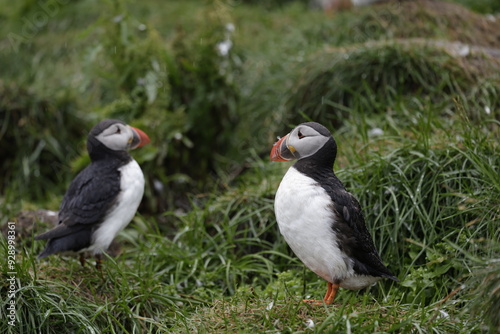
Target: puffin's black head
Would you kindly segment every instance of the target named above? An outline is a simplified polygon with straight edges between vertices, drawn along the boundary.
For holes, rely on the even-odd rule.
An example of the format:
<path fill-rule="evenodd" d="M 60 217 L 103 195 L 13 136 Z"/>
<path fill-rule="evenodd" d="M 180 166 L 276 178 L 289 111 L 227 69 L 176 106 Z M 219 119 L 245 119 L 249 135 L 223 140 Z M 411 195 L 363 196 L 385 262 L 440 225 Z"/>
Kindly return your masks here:
<path fill-rule="evenodd" d="M 315 122 L 307 122 L 299 125 L 288 134 L 277 141 L 274 145 L 270 154 L 271 161 L 283 161 L 308 159 L 317 160 L 320 164 L 332 167 L 336 157 L 337 151 L 337 145 L 330 132 L 327 128 L 320 124 Z"/>
<path fill-rule="evenodd" d="M 95 125 L 88 135 L 87 146 L 89 154 L 92 160 L 95 160 L 109 155 L 122 156 L 129 156 L 126 152 L 127 150 L 136 148 L 148 144 L 150 141 L 149 137 L 141 130 L 130 126 L 120 120 L 106 119 Z"/>

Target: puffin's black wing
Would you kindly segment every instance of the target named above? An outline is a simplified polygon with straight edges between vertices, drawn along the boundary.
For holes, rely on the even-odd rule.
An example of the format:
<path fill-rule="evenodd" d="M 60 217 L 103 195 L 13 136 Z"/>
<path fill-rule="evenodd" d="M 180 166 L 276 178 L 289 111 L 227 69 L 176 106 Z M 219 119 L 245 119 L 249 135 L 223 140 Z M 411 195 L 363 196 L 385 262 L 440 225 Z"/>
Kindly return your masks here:
<path fill-rule="evenodd" d="M 333 203 L 333 210 L 335 211 L 337 219 L 332 226 L 336 233 L 338 240 L 338 245 L 348 256 L 354 260 L 354 271 L 360 274 L 389 278 L 398 281 L 398 280 L 383 263 L 376 249 L 371 236 L 365 224 L 364 217 L 359 203 L 353 195 L 346 191 L 341 182 L 335 176 L 331 176 L 323 186 L 332 199 Z"/>
<path fill-rule="evenodd" d="M 109 166 L 102 166 L 102 163 L 93 163 L 85 169 L 74 179 L 65 195 L 61 204 L 59 216 L 60 223 L 70 226 L 76 224 L 91 224 L 100 223 L 112 206 L 113 206 L 120 191 L 120 171 L 116 168 L 109 168 Z"/>
<path fill-rule="evenodd" d="M 70 185 L 62 201 L 59 214 L 59 225 L 53 229 L 36 237 L 35 240 L 58 238 L 82 231 L 82 229 L 91 229 L 100 224 L 110 209 L 115 203 L 117 197 L 120 192 L 120 172 L 116 167 L 114 168 L 108 164 L 104 165 L 98 162 L 94 162 L 77 175 Z"/>

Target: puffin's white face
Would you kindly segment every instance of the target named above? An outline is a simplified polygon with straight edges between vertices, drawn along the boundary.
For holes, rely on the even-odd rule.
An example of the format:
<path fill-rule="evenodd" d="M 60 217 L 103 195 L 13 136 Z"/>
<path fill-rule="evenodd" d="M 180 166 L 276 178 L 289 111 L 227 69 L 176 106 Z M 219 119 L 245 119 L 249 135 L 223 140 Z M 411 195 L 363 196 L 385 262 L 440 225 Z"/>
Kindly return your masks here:
<path fill-rule="evenodd" d="M 118 151 L 122 151 L 139 147 L 144 145 L 148 143 L 149 139 L 145 133 L 138 129 L 125 124 L 119 123 L 114 123 L 100 133 L 96 138 L 98 140 L 107 147 L 112 150 Z"/>
<path fill-rule="evenodd" d="M 314 154 L 323 147 L 330 137 L 323 135 L 313 128 L 307 125 L 301 124 L 294 129 L 288 134 L 275 143 L 271 152 L 271 160 L 276 161 L 285 161 L 305 158 Z"/>

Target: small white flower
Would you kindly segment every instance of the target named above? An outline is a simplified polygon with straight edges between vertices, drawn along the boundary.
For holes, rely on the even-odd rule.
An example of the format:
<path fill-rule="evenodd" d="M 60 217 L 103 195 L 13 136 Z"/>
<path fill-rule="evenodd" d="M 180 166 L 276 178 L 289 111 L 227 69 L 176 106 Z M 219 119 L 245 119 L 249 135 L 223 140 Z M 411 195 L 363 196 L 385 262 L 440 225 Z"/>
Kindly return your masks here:
<path fill-rule="evenodd" d="M 398 188 L 392 185 L 388 187 L 387 188 L 384 193 L 386 195 L 390 195 L 392 193 L 396 193 L 398 189 Z"/>
<path fill-rule="evenodd" d="M 161 192 L 164 190 L 164 186 L 162 182 L 160 180 L 156 179 L 154 179 L 153 182 L 153 187 L 156 191 Z"/>
<path fill-rule="evenodd" d="M 314 321 L 311 319 L 307 319 L 305 322 L 306 327 L 309 328 L 313 328 L 315 325 Z"/>
<path fill-rule="evenodd" d="M 232 33 L 233 31 L 234 33 L 235 27 L 233 23 L 232 23 L 227 23 L 225 27 L 227 31 Z"/>
<path fill-rule="evenodd" d="M 223 56 L 227 56 L 229 52 L 232 47 L 232 41 L 228 39 L 218 43 L 216 47 L 219 54 L 219 55 Z"/>
<path fill-rule="evenodd" d="M 491 110 L 489 106 L 485 106 L 485 108 L 484 108 L 487 115 L 488 113 L 488 116 L 491 112 Z"/>
<path fill-rule="evenodd" d="M 182 217 L 187 215 L 186 211 L 185 211 L 182 209 L 179 208 L 175 210 L 174 213 L 177 217 Z"/>
<path fill-rule="evenodd" d="M 378 128 L 374 128 L 368 131 L 368 135 L 371 137 L 380 136 L 384 134 L 384 131 L 382 129 Z"/>
<path fill-rule="evenodd" d="M 439 310 L 440 314 L 439 318 L 440 317 L 441 318 L 448 318 L 450 317 L 448 313 L 443 310 Z"/>
<path fill-rule="evenodd" d="M 468 45 L 464 45 L 460 47 L 458 51 L 458 55 L 464 57 L 468 55 L 469 55 L 470 51 L 470 47 Z"/>
<path fill-rule="evenodd" d="M 272 309 L 274 305 L 274 302 L 272 301 L 266 306 L 266 310 L 268 310 L 268 311 Z"/>
<path fill-rule="evenodd" d="M 122 15 L 120 15 L 116 16 L 112 19 L 114 23 L 118 23 L 122 21 L 124 17 L 123 13 Z"/>

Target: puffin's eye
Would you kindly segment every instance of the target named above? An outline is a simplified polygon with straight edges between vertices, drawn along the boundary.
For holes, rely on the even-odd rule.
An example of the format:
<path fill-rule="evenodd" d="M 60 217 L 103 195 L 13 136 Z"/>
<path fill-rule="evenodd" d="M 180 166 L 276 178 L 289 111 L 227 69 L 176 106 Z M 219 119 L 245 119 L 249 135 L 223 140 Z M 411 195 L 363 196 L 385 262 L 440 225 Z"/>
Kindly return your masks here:
<path fill-rule="evenodd" d="M 115 133 L 118 134 L 122 133 L 121 132 L 121 131 L 120 127 L 117 127 L 117 129 Z"/>
<path fill-rule="evenodd" d="M 305 137 L 299 129 L 298 134 L 298 138 L 301 139 Z"/>

